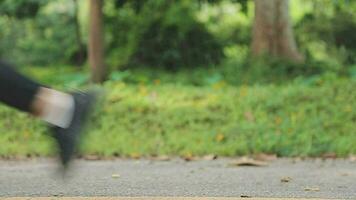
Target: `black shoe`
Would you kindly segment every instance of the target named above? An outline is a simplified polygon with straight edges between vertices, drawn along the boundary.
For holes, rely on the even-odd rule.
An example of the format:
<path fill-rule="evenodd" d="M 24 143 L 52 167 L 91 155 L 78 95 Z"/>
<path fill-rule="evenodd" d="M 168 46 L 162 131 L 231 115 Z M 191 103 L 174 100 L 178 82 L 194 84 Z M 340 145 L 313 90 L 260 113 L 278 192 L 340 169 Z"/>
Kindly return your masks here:
<path fill-rule="evenodd" d="M 75 104 L 75 108 L 73 118 L 68 128 L 53 127 L 52 132 L 53 130 L 53 136 L 58 144 L 60 160 L 64 168 L 67 168 L 69 163 L 71 160 L 76 150 L 76 148 L 87 119 L 91 112 L 97 97 L 96 93 L 92 92 L 84 93 L 76 92 L 78 93 L 72 93 L 74 100 Z"/>

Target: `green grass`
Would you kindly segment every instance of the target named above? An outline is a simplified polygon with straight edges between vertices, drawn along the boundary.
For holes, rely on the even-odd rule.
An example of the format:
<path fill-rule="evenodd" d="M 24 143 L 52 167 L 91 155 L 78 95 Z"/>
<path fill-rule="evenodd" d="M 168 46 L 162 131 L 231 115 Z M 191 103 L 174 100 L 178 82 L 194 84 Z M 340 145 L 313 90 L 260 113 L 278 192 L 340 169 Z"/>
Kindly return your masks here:
<path fill-rule="evenodd" d="M 106 99 L 101 110 L 96 112 L 90 123 L 87 136 L 81 147 L 81 153 L 86 154 L 94 154 L 104 156 L 190 155 L 216 154 L 226 156 L 261 153 L 275 153 L 281 156 L 316 156 L 332 152 L 340 156 L 344 156 L 356 153 L 356 80 L 337 78 L 333 76 L 327 75 L 306 79 L 297 79 L 283 85 L 266 84 L 262 85 L 248 85 L 232 86 L 221 80 L 201 86 L 185 84 L 163 83 L 157 80 L 147 81 L 140 84 L 125 83 L 119 80 L 107 81 L 103 87 L 107 93 Z M 46 127 L 40 121 L 6 107 L 0 105 L 0 155 L 6 156 L 29 155 L 51 155 L 53 143 L 48 139 Z M 37 76 L 46 82 L 56 84 L 61 88 L 66 87 L 64 82 L 70 85 L 82 85 L 84 75 L 65 71 L 60 76 L 67 80 L 60 80 L 48 71 L 36 69 Z"/>

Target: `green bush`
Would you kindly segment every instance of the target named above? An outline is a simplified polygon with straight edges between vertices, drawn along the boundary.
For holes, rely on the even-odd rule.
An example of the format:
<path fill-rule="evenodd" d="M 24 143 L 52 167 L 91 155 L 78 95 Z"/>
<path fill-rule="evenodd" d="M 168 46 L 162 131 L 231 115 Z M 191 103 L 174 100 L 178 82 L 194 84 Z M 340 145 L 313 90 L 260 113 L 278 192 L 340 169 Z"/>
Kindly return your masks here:
<path fill-rule="evenodd" d="M 221 44 L 207 30 L 204 25 L 196 20 L 194 16 L 194 3 L 185 0 L 177 1 L 150 0 L 145 3 L 137 14 L 132 11 L 130 12 L 127 7 L 120 8 L 117 14 L 112 16 L 110 21 L 118 24 L 122 24 L 125 26 L 116 26 L 112 27 L 111 46 L 115 46 L 120 43 L 122 50 L 114 50 L 111 58 L 124 60 L 125 65 L 131 67 L 140 66 L 163 67 L 170 69 L 174 69 L 188 67 L 194 67 L 215 64 L 219 63 L 223 56 Z M 135 18 L 130 20 L 130 24 L 124 22 L 127 18 L 122 19 L 116 23 L 114 19 L 119 20 L 125 14 L 131 18 Z M 129 27 L 129 32 L 128 30 L 121 27 Z M 127 56 L 124 59 L 122 55 Z M 124 61 L 119 61 L 117 63 L 121 63 Z"/>
<path fill-rule="evenodd" d="M 9 0 L 0 0 L 0 13 L 10 16 L 12 16 L 20 19 L 32 17 L 35 17 L 40 9 L 41 6 L 45 4 L 49 0 L 19 0 L 15 1 Z"/>
<path fill-rule="evenodd" d="M 312 3 L 315 9 L 312 9 L 304 15 L 296 25 L 295 30 L 297 39 L 303 52 L 306 56 L 308 60 L 313 60 L 323 64 L 327 71 L 330 67 L 344 74 L 348 69 L 348 67 L 355 64 L 356 47 L 355 43 L 356 39 L 354 32 L 356 31 L 356 27 L 355 2 L 349 1 L 338 1 L 325 3 L 325 1 L 316 1 Z"/>
<path fill-rule="evenodd" d="M 76 39 L 73 12 L 71 12 L 71 4 L 65 4 L 68 10 L 63 11 L 55 6 L 57 4 L 62 2 L 51 2 L 50 4 L 44 5 L 37 10 L 35 15 L 24 18 L 18 18 L 11 16 L 0 16 L 0 24 L 1 28 L 0 33 L 0 55 L 5 58 L 20 65 L 53 65 L 53 63 L 70 63 L 78 50 L 78 47 Z M 19 6 L 19 5 L 11 1 L 8 5 Z M 39 0 L 27 2 L 39 2 Z M 40 1 L 44 3 L 47 1 Z"/>

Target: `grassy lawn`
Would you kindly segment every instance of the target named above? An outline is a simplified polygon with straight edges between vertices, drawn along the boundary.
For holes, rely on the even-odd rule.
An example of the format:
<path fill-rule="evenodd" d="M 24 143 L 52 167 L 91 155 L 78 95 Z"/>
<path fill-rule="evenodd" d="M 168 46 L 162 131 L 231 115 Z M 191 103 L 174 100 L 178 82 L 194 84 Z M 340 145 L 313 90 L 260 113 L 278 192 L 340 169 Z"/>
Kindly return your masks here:
<path fill-rule="evenodd" d="M 268 84 L 240 85 L 233 86 L 221 81 L 201 86 L 186 84 L 163 83 L 159 80 L 154 80 L 150 83 L 146 82 L 138 83 L 126 83 L 118 79 L 105 82 L 103 87 L 107 93 L 105 101 L 101 110 L 96 112 L 90 123 L 87 136 L 81 147 L 81 152 L 85 154 L 93 154 L 105 156 L 136 156 L 157 155 L 202 155 L 214 153 L 219 155 L 230 156 L 259 153 L 275 153 L 281 156 L 316 156 L 332 152 L 342 156 L 356 153 L 356 80 L 336 78 L 330 79 L 321 77 L 316 79 L 292 81 L 283 85 Z M 48 139 L 46 127 L 38 120 L 4 106 L 0 106 L 0 155 L 52 155 L 52 142 Z M 65 80 L 48 78 L 45 69 L 42 73 L 36 73 L 36 77 L 48 83 L 56 84 L 60 87 L 68 87 L 79 84 L 86 78 L 82 74 L 69 73 L 64 77 L 77 77 L 68 86 L 64 86 Z"/>

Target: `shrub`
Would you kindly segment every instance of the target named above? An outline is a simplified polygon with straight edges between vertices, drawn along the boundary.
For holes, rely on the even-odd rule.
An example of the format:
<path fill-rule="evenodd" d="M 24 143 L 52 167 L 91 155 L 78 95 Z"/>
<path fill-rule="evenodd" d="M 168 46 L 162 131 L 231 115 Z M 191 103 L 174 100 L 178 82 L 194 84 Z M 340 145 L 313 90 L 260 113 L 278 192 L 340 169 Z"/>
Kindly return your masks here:
<path fill-rule="evenodd" d="M 121 58 L 123 57 L 117 54 L 125 52 L 126 60 L 126 66 L 134 67 L 139 66 L 164 67 L 170 69 L 175 69 L 185 67 L 195 67 L 220 63 L 219 62 L 223 56 L 221 44 L 215 39 L 213 35 L 208 32 L 204 25 L 196 20 L 193 14 L 194 3 L 183 0 L 180 1 L 148 0 L 143 6 L 137 14 L 135 14 L 136 20 L 132 21 L 130 25 L 126 24 L 129 28 L 129 32 L 125 28 L 126 40 L 120 40 L 120 36 L 125 35 L 121 32 L 116 38 L 116 30 L 123 27 L 113 28 L 111 43 L 118 44 L 117 40 L 125 43 L 118 47 L 127 49 L 120 52 L 120 50 L 113 52 Z M 133 13 L 127 11 L 128 7 L 123 7 L 119 12 L 118 16 L 123 13 L 129 13 L 132 18 Z"/>

